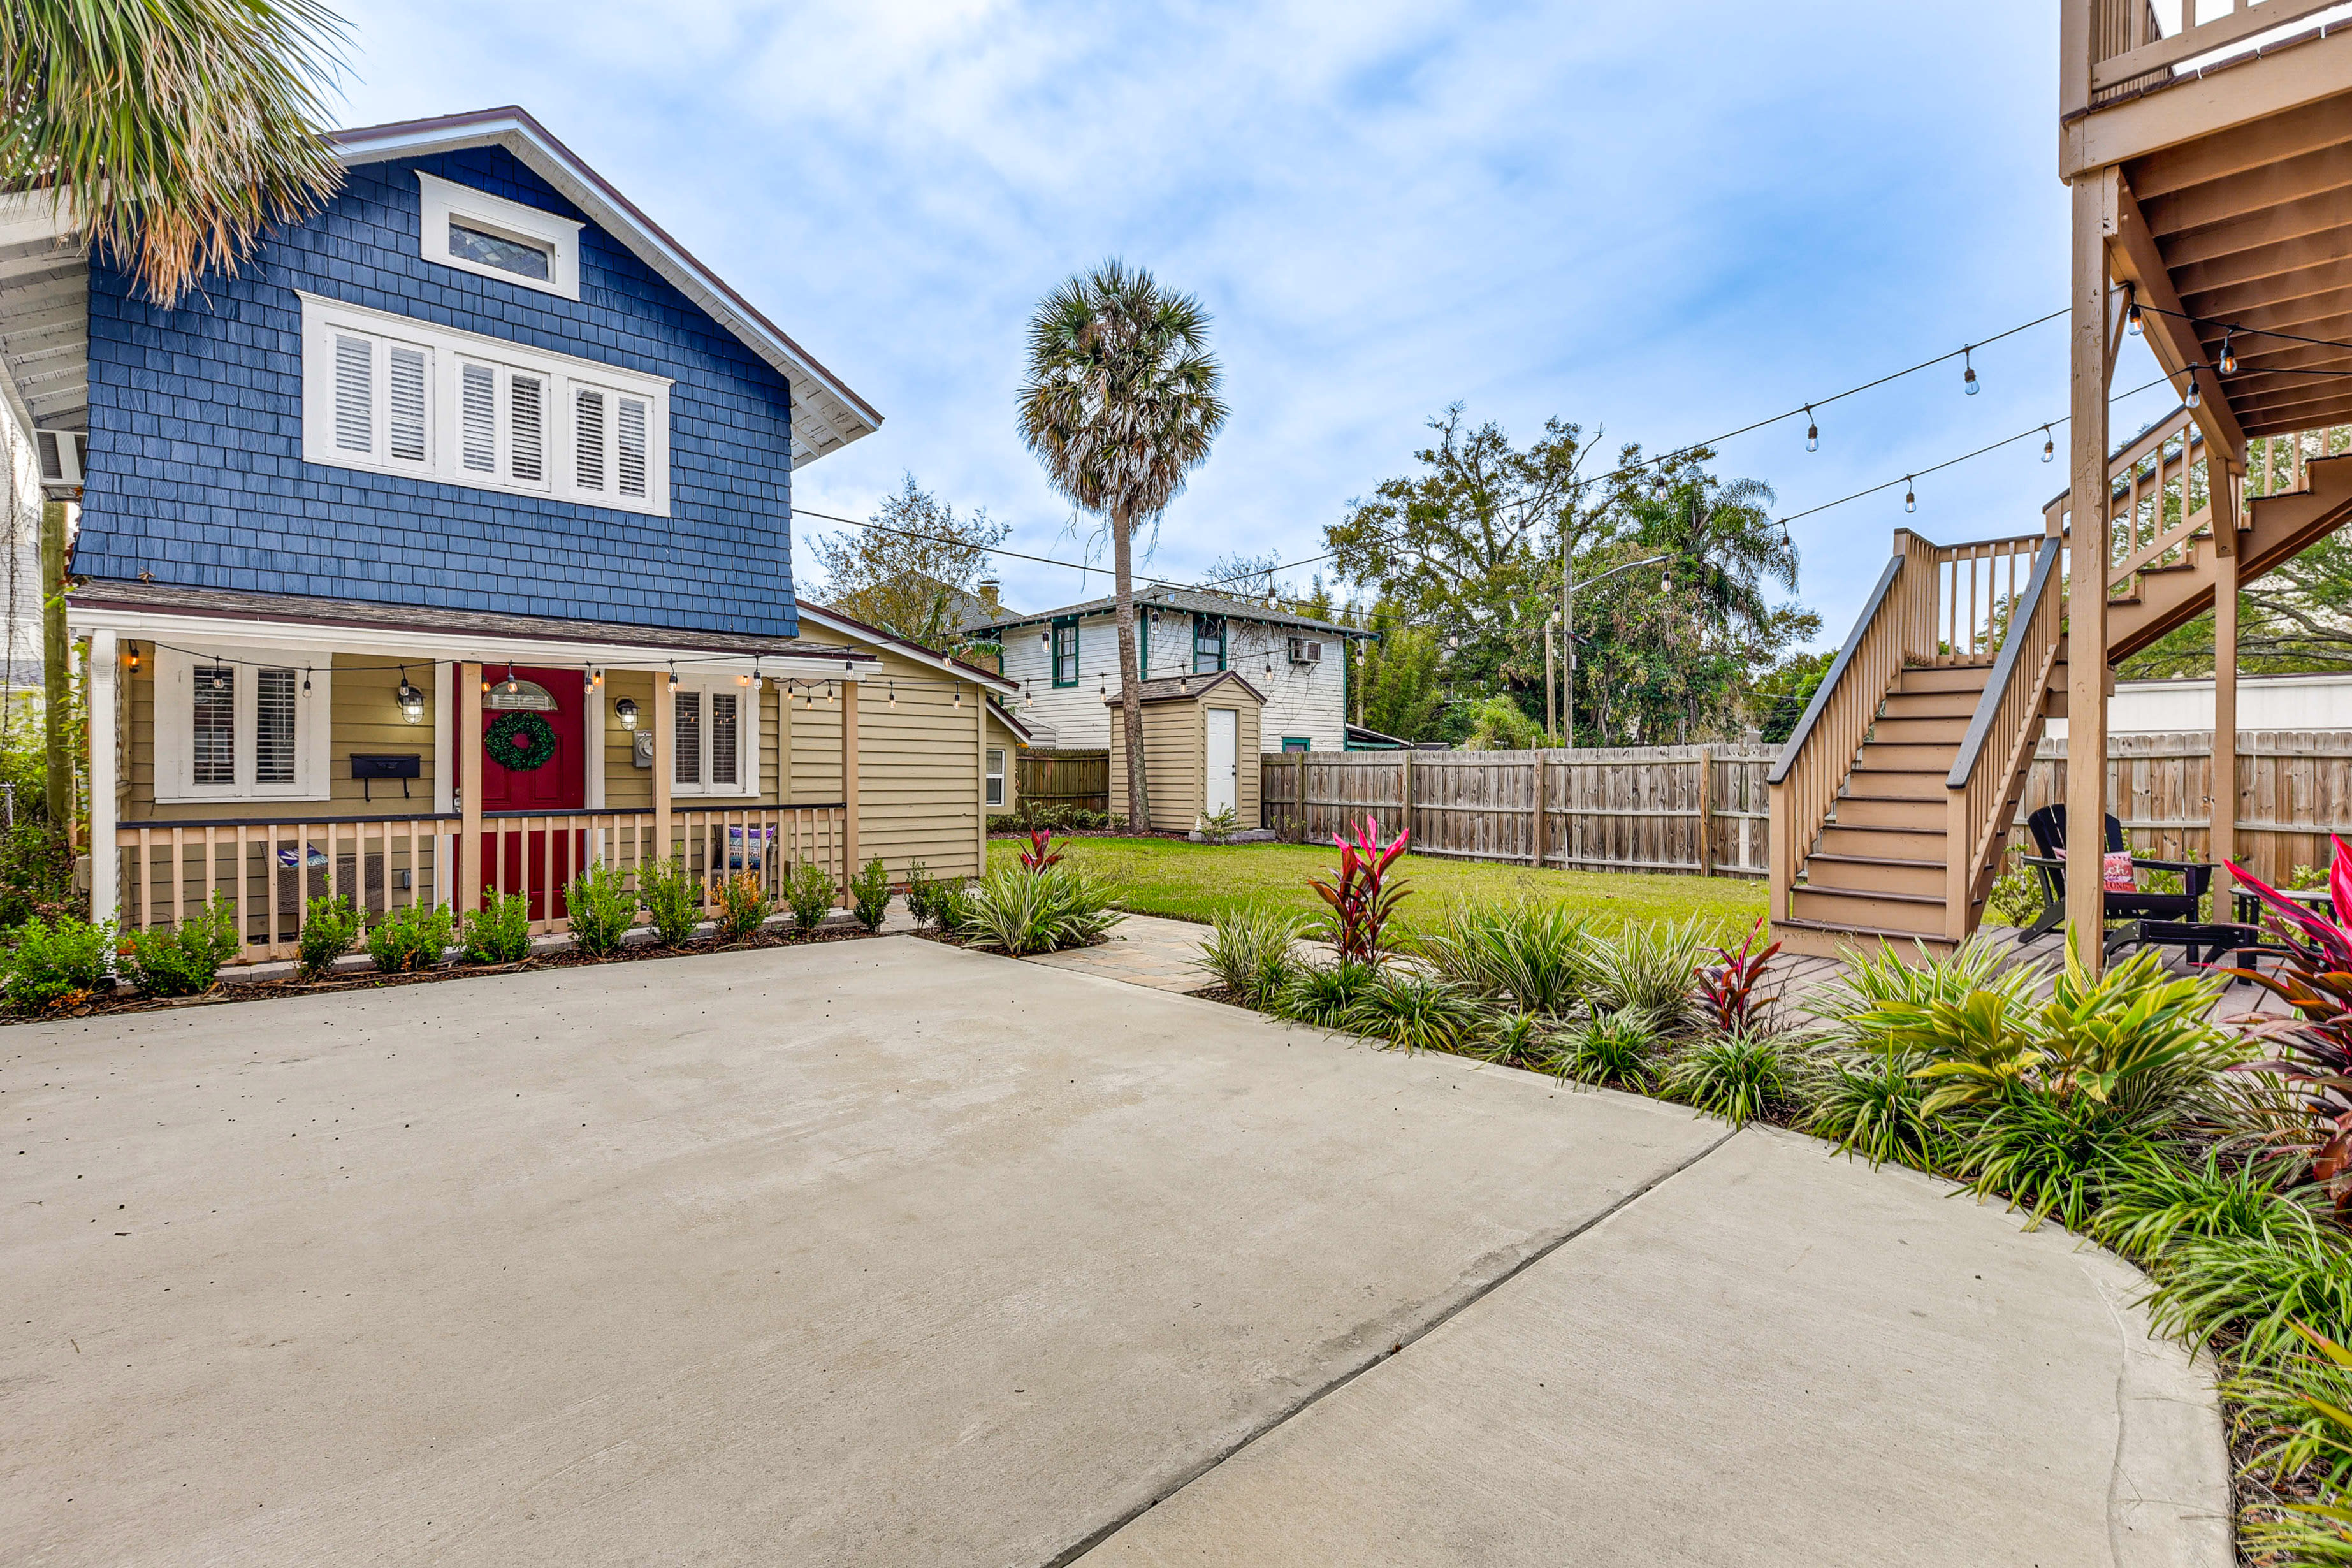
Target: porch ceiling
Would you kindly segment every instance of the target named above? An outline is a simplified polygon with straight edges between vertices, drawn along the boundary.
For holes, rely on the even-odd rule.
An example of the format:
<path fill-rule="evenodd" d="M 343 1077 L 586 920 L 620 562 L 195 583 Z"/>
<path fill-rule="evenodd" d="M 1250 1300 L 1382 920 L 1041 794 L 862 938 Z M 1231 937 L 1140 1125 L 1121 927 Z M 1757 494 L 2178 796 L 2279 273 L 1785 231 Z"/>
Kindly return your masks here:
<path fill-rule="evenodd" d="M 2149 341 L 2178 383 L 2196 365 L 2200 387 L 2248 437 L 2352 422 L 2352 90 L 2158 151 L 2123 164 L 2116 228 L 2117 272 L 2137 284 L 2139 302 L 2163 315 L 2149 321 Z M 2226 342 L 2239 363 L 2234 375 L 2214 374 Z"/>
<path fill-rule="evenodd" d="M 0 201 L 0 374 L 5 374 L 5 394 L 19 421 L 28 427 L 86 428 L 88 420 L 88 266 L 77 244 L 62 231 L 65 226 L 37 199 L 20 195 Z"/>

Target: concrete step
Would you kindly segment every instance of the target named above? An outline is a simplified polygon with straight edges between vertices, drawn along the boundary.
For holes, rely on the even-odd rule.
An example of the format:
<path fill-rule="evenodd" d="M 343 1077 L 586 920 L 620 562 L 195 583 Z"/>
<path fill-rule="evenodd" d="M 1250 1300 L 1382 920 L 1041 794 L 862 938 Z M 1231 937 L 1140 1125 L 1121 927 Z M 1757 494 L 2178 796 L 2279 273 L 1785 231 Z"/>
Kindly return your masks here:
<path fill-rule="evenodd" d="M 1804 869 L 1806 886 L 1818 889 L 1835 889 L 1873 896 L 1894 894 L 1931 897 L 1939 900 L 1945 889 L 1946 867 L 1937 860 L 1816 853 L 1806 859 Z"/>
<path fill-rule="evenodd" d="M 1859 766 L 1872 770 L 1913 770 L 1932 771 L 1949 770 L 1956 754 L 1958 736 L 1949 743 L 1937 744 L 1902 743 L 1874 737 L 1861 748 Z"/>
<path fill-rule="evenodd" d="M 1964 737 L 1969 723 L 1969 714 L 1952 716 L 1883 716 L 1874 722 L 1869 737 L 1870 743 L 1914 746 L 1937 746 L 1954 751 Z"/>
<path fill-rule="evenodd" d="M 1791 889 L 1791 914 L 1797 918 L 1843 930 L 1916 936 L 1944 936 L 1944 905 L 1942 898 L 1890 893 L 1867 894 L 1804 885 Z"/>
<path fill-rule="evenodd" d="M 1848 822 L 1842 813 L 1839 820 L 1824 826 L 1815 854 L 1930 861 L 1940 864 L 1946 852 L 1946 834 L 1943 830 L 1916 826 L 1913 823 L 1868 825 Z M 1933 813 L 1923 805 L 1914 812 L 1915 822 L 1929 817 Z"/>

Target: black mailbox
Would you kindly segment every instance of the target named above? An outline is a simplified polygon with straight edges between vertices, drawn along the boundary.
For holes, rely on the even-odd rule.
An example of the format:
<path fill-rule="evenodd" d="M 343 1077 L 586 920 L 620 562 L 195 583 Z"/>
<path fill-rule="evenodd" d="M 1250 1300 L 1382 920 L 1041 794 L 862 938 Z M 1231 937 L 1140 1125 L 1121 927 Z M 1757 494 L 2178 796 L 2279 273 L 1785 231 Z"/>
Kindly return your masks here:
<path fill-rule="evenodd" d="M 418 753 L 394 754 L 352 753 L 350 757 L 351 777 L 363 783 L 363 798 L 372 801 L 372 783 L 380 780 L 402 780 L 404 799 L 409 796 L 407 781 L 421 777 L 421 759 Z"/>

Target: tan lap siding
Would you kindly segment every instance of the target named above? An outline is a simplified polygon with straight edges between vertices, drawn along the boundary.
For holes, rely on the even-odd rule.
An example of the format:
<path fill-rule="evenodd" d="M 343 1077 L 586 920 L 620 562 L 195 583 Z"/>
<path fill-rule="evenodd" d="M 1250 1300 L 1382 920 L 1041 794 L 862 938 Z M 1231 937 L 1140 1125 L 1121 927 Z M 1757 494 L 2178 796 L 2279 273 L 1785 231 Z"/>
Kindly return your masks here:
<path fill-rule="evenodd" d="M 791 692 L 789 769 L 790 800 L 792 804 L 839 804 L 843 797 L 841 735 L 842 710 L 838 686 L 828 699 L 822 688 L 814 689 L 815 706 L 807 705 L 808 690 Z"/>
<path fill-rule="evenodd" d="M 931 875 L 978 875 L 980 769 L 975 731 L 981 717 L 976 688 L 886 650 L 879 678 L 866 680 L 861 689 L 859 715 L 860 859 L 881 856 L 894 879 L 903 878 L 909 865 L 920 860 Z"/>

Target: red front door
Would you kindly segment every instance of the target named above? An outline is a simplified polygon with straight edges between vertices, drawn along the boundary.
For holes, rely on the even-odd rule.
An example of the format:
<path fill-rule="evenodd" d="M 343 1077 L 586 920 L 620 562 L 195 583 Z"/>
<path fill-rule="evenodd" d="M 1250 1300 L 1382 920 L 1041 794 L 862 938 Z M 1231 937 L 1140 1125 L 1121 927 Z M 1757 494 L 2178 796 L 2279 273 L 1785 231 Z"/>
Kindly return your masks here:
<path fill-rule="evenodd" d="M 483 701 L 483 812 L 488 813 L 546 813 L 582 809 L 585 805 L 586 756 L 585 695 L 579 670 L 485 667 L 484 675 L 492 684 Z M 566 912 L 562 889 L 582 869 L 585 830 L 546 824 L 502 823 L 484 835 L 482 859 L 484 891 L 527 892 L 532 920 L 560 918 Z M 527 765 L 552 737 L 553 750 L 538 766 Z"/>

